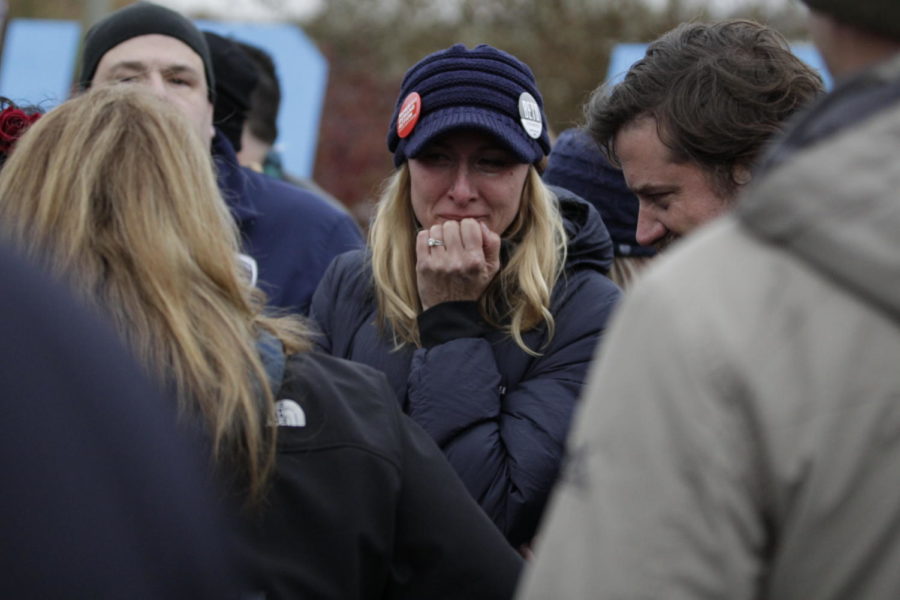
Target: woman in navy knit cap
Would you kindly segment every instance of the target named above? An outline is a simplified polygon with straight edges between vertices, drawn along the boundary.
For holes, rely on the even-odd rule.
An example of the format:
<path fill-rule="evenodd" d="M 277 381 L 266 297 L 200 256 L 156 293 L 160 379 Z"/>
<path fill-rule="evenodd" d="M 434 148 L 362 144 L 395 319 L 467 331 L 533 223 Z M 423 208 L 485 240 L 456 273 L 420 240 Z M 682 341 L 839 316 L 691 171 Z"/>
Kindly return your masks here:
<path fill-rule="evenodd" d="M 620 291 L 605 275 L 612 258 L 608 235 L 596 210 L 577 198 L 561 201 L 542 183 L 538 169 L 550 148 L 541 95 L 529 67 L 508 53 L 483 44 L 471 49 L 457 45 L 422 58 L 405 75 L 386 139 L 397 169 L 385 185 L 370 232 L 370 250 L 347 253 L 334 261 L 314 297 L 312 315 L 321 329 L 320 347 L 329 353 L 371 365 L 385 372 L 405 411 L 437 441 L 469 490 L 514 546 L 530 543 L 559 467 L 574 404 L 581 390 L 588 365 Z"/>

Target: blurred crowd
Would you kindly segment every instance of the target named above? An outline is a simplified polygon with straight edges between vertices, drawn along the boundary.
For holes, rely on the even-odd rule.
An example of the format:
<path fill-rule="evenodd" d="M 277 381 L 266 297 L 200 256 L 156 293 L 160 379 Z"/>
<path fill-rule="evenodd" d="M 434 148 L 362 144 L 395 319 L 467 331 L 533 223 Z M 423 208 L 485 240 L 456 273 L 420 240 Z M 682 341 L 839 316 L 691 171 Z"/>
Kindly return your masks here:
<path fill-rule="evenodd" d="M 837 85 L 827 94 L 820 75 L 795 56 L 777 30 L 747 19 L 683 23 L 655 40 L 619 83 L 597 82 L 578 127 L 551 132 L 539 83 L 529 65 L 500 47 L 456 44 L 425 55 L 406 70 L 385 135 L 394 170 L 384 182 L 365 234 L 341 202 L 312 181 L 285 173 L 276 150 L 280 93 L 276 66 L 264 49 L 199 29 L 184 15 L 148 1 L 135 2 L 102 18 L 85 33 L 74 96 L 50 111 L 0 97 L 0 269 L 7 284 L 0 298 L 0 472 L 5 483 L 0 524 L 0 596 L 7 598 L 461 598 L 743 598 L 892 599 L 900 597 L 900 489 L 893 483 L 900 461 L 900 9 L 888 1 L 807 0 L 809 31 Z"/>

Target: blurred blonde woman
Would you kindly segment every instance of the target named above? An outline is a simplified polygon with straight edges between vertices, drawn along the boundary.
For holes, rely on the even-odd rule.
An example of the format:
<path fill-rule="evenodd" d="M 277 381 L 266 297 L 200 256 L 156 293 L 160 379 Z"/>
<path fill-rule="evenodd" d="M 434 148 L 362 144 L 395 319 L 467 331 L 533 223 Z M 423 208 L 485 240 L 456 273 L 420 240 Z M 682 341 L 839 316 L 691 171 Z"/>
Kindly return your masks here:
<path fill-rule="evenodd" d="M 446 581 L 461 582 L 463 597 L 502 598 L 511 596 L 520 565 L 516 556 L 470 498 L 430 438 L 401 414 L 382 376 L 369 369 L 310 352 L 305 327 L 294 318 L 270 318 L 261 313 L 263 299 L 250 285 L 238 262 L 238 238 L 224 202 L 219 195 L 208 149 L 176 111 L 145 91 L 124 85 L 90 91 L 48 113 L 26 133 L 0 176 L 0 222 L 14 244 L 53 273 L 69 282 L 83 300 L 107 314 L 147 370 L 176 393 L 183 417 L 206 424 L 213 461 L 231 491 L 242 500 L 240 553 L 251 575 L 247 586 L 268 598 L 354 598 L 459 597 L 460 587 L 448 591 Z"/>
<path fill-rule="evenodd" d="M 381 197 L 370 233 L 371 251 L 346 253 L 334 261 L 315 294 L 311 314 L 322 332 L 318 344 L 326 352 L 376 367 L 386 373 L 400 404 L 436 440 L 471 492 L 513 546 L 530 543 L 558 470 L 572 413 L 594 351 L 620 291 L 605 275 L 612 260 L 611 243 L 598 215 L 582 200 L 558 197 L 541 182 L 538 167 L 550 148 L 541 96 L 530 68 L 512 55 L 484 44 L 471 49 L 457 45 L 422 58 L 405 75 L 387 136 L 396 168 Z"/>

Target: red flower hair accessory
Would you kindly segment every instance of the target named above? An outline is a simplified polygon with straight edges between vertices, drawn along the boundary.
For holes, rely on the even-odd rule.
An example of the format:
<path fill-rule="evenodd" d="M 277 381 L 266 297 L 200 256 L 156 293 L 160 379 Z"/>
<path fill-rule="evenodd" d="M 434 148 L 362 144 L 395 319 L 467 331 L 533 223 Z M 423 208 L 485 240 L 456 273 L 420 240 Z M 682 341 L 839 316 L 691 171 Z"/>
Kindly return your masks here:
<path fill-rule="evenodd" d="M 9 154 L 15 143 L 28 127 L 40 118 L 41 114 L 37 112 L 29 114 L 13 105 L 9 105 L 0 112 L 0 153 Z"/>

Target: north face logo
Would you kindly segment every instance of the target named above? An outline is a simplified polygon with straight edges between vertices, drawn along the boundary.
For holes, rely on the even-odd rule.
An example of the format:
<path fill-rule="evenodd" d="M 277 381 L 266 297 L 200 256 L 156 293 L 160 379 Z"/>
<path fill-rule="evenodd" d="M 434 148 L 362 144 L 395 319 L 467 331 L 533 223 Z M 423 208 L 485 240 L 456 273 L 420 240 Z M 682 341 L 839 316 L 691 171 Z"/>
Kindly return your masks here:
<path fill-rule="evenodd" d="M 304 410 L 295 401 L 288 399 L 283 399 L 276 402 L 275 415 L 277 425 L 289 427 L 306 427 L 306 416 Z"/>

